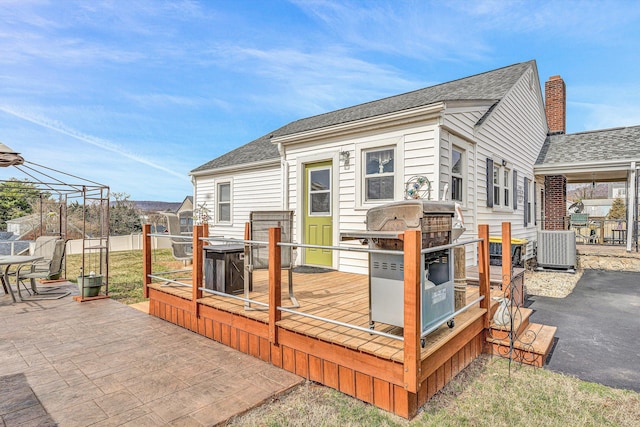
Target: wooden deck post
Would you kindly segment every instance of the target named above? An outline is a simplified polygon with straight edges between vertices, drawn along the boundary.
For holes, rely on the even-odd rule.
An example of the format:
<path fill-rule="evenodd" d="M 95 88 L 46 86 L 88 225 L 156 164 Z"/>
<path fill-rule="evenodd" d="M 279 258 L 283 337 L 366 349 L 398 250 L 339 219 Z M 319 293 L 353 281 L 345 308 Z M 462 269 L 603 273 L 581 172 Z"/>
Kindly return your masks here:
<path fill-rule="evenodd" d="M 249 293 L 252 289 L 252 272 L 250 271 L 251 249 L 251 245 L 245 242 L 244 249 L 244 269 L 243 274 L 244 284 L 245 298 L 249 298 Z M 244 233 L 244 240 L 251 240 L 251 233 L 250 222 L 245 222 Z M 249 303 L 245 303 L 245 307 L 249 307 Z"/>
<path fill-rule="evenodd" d="M 478 238 L 483 239 L 481 242 L 478 242 L 478 251 L 479 291 L 479 295 L 485 297 L 480 303 L 480 307 L 487 310 L 484 319 L 484 328 L 489 329 L 491 319 L 490 306 L 490 276 L 489 253 L 489 226 L 485 224 L 480 224 L 478 227 Z"/>
<path fill-rule="evenodd" d="M 204 233 L 204 225 L 195 225 L 193 231 L 193 252 L 192 275 L 192 312 L 198 316 L 198 299 L 202 299 L 202 291 L 198 288 L 202 287 L 203 281 L 203 242 L 201 239 Z"/>
<path fill-rule="evenodd" d="M 281 305 L 281 247 L 278 246 L 281 240 L 281 227 L 269 229 L 269 308 L 269 340 L 274 345 L 278 346 L 277 323 L 281 318 L 281 313 L 278 309 Z"/>
<path fill-rule="evenodd" d="M 152 273 L 152 255 L 151 238 L 150 234 L 151 230 L 151 224 L 144 224 L 143 227 L 143 291 L 145 298 L 149 298 L 149 293 L 148 286 L 151 282 L 151 278 L 147 276 Z"/>
<path fill-rule="evenodd" d="M 420 366 L 420 337 L 421 333 L 420 288 L 420 278 L 421 270 L 420 266 L 421 254 L 421 232 L 417 230 L 404 231 L 404 328 L 403 332 L 404 342 L 404 387 L 408 392 L 417 393 L 419 388 Z"/>
<path fill-rule="evenodd" d="M 502 276 L 501 287 L 503 292 L 506 292 L 506 297 L 510 296 L 510 287 L 512 272 L 512 262 L 511 231 L 511 222 L 502 222 Z"/>

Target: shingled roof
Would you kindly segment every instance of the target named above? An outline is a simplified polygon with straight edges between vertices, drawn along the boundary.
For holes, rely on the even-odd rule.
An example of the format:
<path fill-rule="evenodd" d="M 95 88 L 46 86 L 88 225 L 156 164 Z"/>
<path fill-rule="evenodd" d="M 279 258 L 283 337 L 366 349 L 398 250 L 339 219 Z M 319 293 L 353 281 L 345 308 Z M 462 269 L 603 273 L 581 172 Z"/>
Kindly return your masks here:
<path fill-rule="evenodd" d="M 536 161 L 536 165 L 545 165 L 602 161 L 630 159 L 640 159 L 640 126 L 625 127 L 592 131 L 570 134 L 554 134 L 548 136 Z"/>
<path fill-rule="evenodd" d="M 278 158 L 279 154 L 275 145 L 270 142 L 270 137 L 283 136 L 313 130 L 424 106 L 443 101 L 499 101 L 517 81 L 528 68 L 535 67 L 535 61 L 528 61 L 445 83 L 390 97 L 294 121 L 272 132 L 204 164 L 194 169 L 191 173 Z"/>

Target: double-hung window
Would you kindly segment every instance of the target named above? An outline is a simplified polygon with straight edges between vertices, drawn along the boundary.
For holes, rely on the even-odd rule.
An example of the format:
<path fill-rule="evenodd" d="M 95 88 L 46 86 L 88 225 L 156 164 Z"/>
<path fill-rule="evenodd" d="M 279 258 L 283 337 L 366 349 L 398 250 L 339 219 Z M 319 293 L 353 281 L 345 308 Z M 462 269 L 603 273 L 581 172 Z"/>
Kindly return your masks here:
<path fill-rule="evenodd" d="M 497 208 L 506 208 L 517 209 L 517 201 L 515 198 L 513 181 L 517 179 L 517 173 L 506 167 L 506 161 L 495 162 L 491 159 L 487 159 L 487 206 Z"/>
<path fill-rule="evenodd" d="M 503 168 L 502 173 L 503 171 L 503 178 L 502 183 L 504 195 L 503 204 L 506 207 L 510 206 L 510 197 L 511 193 L 510 188 L 511 186 L 510 173 L 509 169 Z"/>
<path fill-rule="evenodd" d="M 451 172 L 451 200 L 463 203 L 463 188 L 464 151 L 463 151 L 454 147 L 452 149 L 452 156 L 451 163 L 452 161 Z"/>
<path fill-rule="evenodd" d="M 217 207 L 216 211 L 217 215 L 217 223 L 231 223 L 231 183 L 229 182 L 217 183 Z"/>
<path fill-rule="evenodd" d="M 501 167 L 495 163 L 493 170 L 493 193 L 494 191 L 493 200 L 494 206 L 500 206 L 502 205 L 501 201 L 501 197 L 500 172 Z"/>
<path fill-rule="evenodd" d="M 364 201 L 394 200 L 395 176 L 395 148 L 384 148 L 373 150 L 363 151 L 363 162 L 365 166 L 364 183 Z"/>

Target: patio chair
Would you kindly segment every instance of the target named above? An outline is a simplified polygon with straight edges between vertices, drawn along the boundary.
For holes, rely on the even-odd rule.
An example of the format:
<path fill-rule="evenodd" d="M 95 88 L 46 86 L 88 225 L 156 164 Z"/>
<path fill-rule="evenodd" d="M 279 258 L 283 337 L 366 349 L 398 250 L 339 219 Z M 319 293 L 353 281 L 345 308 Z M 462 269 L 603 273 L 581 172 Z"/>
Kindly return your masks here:
<path fill-rule="evenodd" d="M 172 254 L 175 259 L 182 261 L 185 265 L 193 260 L 193 246 L 190 233 L 181 233 L 180 221 L 178 215 L 171 213 L 162 213 L 167 218 L 168 232 L 170 236 L 177 236 L 184 235 L 184 238 L 178 237 L 171 237 L 171 244 Z"/>
<path fill-rule="evenodd" d="M 70 294 L 70 291 L 59 291 L 59 287 L 49 288 L 43 291 L 38 289 L 36 285 L 36 279 L 45 280 L 54 280 L 60 278 L 63 268 L 63 260 L 65 255 L 66 241 L 58 237 L 53 240 L 53 247 L 51 245 L 51 239 L 47 240 L 45 245 L 40 246 L 39 251 L 49 250 L 53 248 L 50 254 L 42 254 L 47 258 L 35 262 L 30 265 L 30 270 L 27 274 L 22 272 L 23 266 L 16 271 L 16 275 L 18 292 L 20 294 L 20 284 L 31 296 L 28 298 L 24 298 L 20 295 L 23 300 L 27 299 L 34 300 L 57 299 L 61 298 Z M 24 282 L 27 278 L 30 282 L 31 291 L 27 288 Z M 35 249 L 33 254 L 36 255 Z"/>
<path fill-rule="evenodd" d="M 582 229 L 587 229 L 587 232 L 589 232 L 589 222 L 588 218 L 589 214 L 587 213 L 571 213 L 570 216 L 570 225 L 569 223 L 570 229 L 576 230 L 576 237 L 580 237 L 584 242 L 588 242 L 590 239 L 590 235 L 586 235 L 582 234 Z"/>
<path fill-rule="evenodd" d="M 268 241 L 269 232 L 269 228 L 274 227 L 280 227 L 282 231 L 281 240 L 284 243 L 292 243 L 293 223 L 293 211 L 250 211 L 249 231 L 248 240 L 264 241 Z M 268 245 L 260 244 L 252 244 L 246 252 L 245 259 L 245 282 L 245 293 L 253 288 L 253 271 L 260 269 L 269 269 Z M 289 246 L 282 247 L 281 258 L 281 267 L 288 270 L 288 295 L 292 304 L 285 308 L 298 308 L 301 307 L 294 294 L 293 287 L 293 272 L 295 256 L 293 247 Z M 255 308 L 251 307 L 250 303 L 245 303 L 245 309 L 258 310 L 263 310 L 259 307 Z M 248 292 L 244 297 L 248 297 Z"/>

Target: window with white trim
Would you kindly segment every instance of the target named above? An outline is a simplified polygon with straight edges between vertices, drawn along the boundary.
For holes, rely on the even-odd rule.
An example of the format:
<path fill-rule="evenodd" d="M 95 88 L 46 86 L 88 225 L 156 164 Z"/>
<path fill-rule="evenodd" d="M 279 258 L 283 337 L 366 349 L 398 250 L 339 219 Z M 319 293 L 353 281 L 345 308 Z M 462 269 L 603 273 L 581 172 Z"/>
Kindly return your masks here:
<path fill-rule="evenodd" d="M 515 209 L 517 208 L 515 203 L 513 189 L 513 178 L 517 177 L 514 172 L 503 165 L 507 162 L 495 163 L 491 159 L 487 159 L 487 170 L 489 175 L 487 181 L 487 189 L 488 193 L 487 204 L 488 207 L 508 208 Z"/>
<path fill-rule="evenodd" d="M 452 150 L 451 167 L 451 200 L 463 203 L 464 193 L 464 185 L 463 174 L 465 159 L 465 151 L 453 146 Z"/>
<path fill-rule="evenodd" d="M 526 204 L 527 214 L 527 225 L 531 224 L 532 223 L 533 213 L 532 208 L 532 204 L 531 200 L 527 200 L 527 206 Z M 527 184 L 527 194 L 530 194 L 535 195 L 534 190 L 533 192 L 530 188 L 532 185 L 532 183 L 528 181 Z"/>
<path fill-rule="evenodd" d="M 511 188 L 510 171 L 509 169 L 503 168 L 503 178 L 502 183 L 504 195 L 503 204 L 505 207 L 509 207 L 510 205 Z"/>
<path fill-rule="evenodd" d="M 501 203 L 500 171 L 501 167 L 494 163 L 493 174 L 493 189 L 494 193 L 493 200 L 493 205 L 494 207 L 503 205 Z"/>
<path fill-rule="evenodd" d="M 231 183 L 229 182 L 217 183 L 216 211 L 217 215 L 216 222 L 221 223 L 231 223 Z"/>
<path fill-rule="evenodd" d="M 308 211 L 310 216 L 331 216 L 331 167 L 324 167 L 326 168 L 313 169 L 309 170 L 309 175 L 308 182 L 310 183 L 309 190 L 309 204 Z"/>
<path fill-rule="evenodd" d="M 364 201 L 394 200 L 395 192 L 395 149 L 389 147 L 381 149 L 369 150 L 362 152 L 364 168 Z"/>

